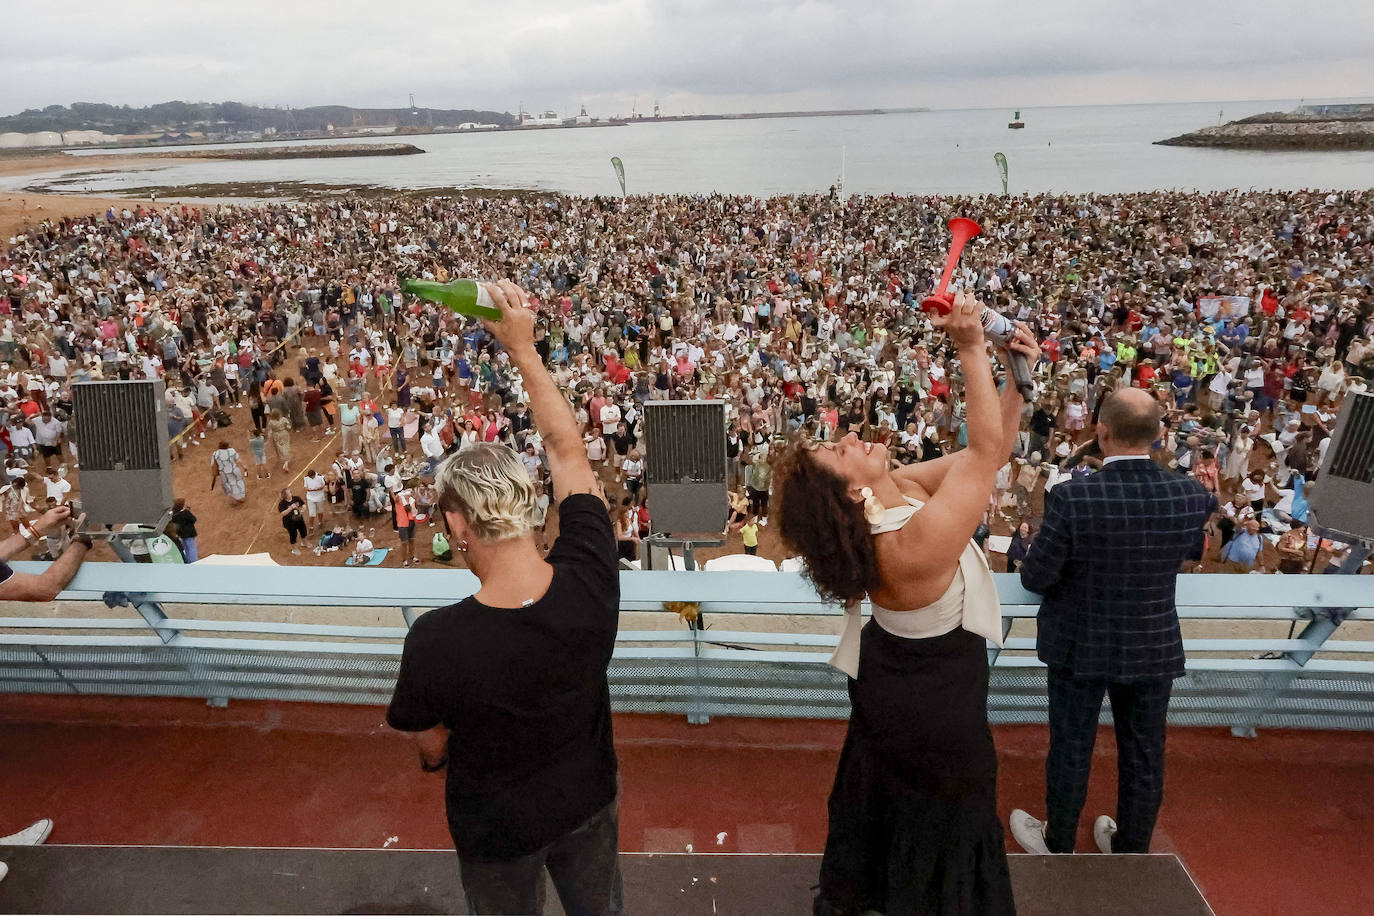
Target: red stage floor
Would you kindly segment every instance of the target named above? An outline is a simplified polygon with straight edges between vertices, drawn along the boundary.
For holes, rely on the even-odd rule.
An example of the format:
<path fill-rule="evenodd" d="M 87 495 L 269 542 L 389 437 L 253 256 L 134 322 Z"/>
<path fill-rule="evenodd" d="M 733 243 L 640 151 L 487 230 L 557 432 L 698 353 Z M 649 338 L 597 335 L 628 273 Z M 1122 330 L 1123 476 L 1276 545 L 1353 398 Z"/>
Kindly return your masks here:
<path fill-rule="evenodd" d="M 209 709 L 197 700 L 3 696 L 0 702 L 0 831 L 18 830 L 40 816 L 56 820 L 52 843 L 440 848 L 449 845 L 442 809 L 442 777 L 421 774 L 408 741 L 385 727 L 379 707 L 234 702 L 228 709 Z M 1153 850 L 1177 853 L 1221 916 L 1310 913 L 1363 915 L 1374 912 L 1374 891 L 1365 862 L 1374 861 L 1374 733 L 1266 732 L 1249 741 L 1217 729 L 1176 729 L 1170 733 L 1166 798 Z M 825 839 L 825 802 L 845 723 L 801 720 L 719 720 L 700 728 L 671 717 L 619 716 L 616 722 L 623 786 L 620 842 L 624 851 L 819 852 Z M 1029 726 L 995 729 L 1001 761 L 1000 806 L 1042 812 L 1045 729 Z M 1079 850 L 1091 850 L 1091 818 L 1114 810 L 1115 753 L 1109 729 L 1102 732 Z"/>

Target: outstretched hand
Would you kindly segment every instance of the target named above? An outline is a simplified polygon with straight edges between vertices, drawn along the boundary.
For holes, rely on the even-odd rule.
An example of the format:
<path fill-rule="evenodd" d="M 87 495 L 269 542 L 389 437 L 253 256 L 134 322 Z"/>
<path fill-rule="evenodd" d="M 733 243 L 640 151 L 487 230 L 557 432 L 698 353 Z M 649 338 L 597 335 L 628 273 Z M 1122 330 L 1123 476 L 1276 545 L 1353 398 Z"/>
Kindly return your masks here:
<path fill-rule="evenodd" d="M 483 283 L 495 306 L 503 313 L 499 321 L 483 321 L 484 328 L 508 351 L 513 353 L 534 348 L 534 311 L 530 308 L 528 294 L 511 281 L 503 280 L 496 283 Z"/>

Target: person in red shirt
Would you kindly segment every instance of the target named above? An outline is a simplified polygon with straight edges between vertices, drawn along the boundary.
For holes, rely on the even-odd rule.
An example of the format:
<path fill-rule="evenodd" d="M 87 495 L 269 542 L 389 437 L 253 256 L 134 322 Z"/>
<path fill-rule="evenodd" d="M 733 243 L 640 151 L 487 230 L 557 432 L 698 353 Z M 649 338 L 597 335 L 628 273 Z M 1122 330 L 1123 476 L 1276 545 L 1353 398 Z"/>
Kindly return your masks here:
<path fill-rule="evenodd" d="M 1135 387 L 1144 388 L 1148 388 L 1152 386 L 1157 375 L 1157 371 L 1152 364 L 1152 360 L 1147 358 L 1141 361 L 1136 372 Z"/>
<path fill-rule="evenodd" d="M 1061 356 L 1061 345 L 1056 332 L 1051 332 L 1043 344 L 1042 347 L 1045 356 L 1052 366 L 1057 365 Z"/>
<path fill-rule="evenodd" d="M 1268 316 L 1272 316 L 1276 314 L 1279 301 L 1271 289 L 1266 288 L 1261 298 L 1260 305 L 1263 312 Z"/>

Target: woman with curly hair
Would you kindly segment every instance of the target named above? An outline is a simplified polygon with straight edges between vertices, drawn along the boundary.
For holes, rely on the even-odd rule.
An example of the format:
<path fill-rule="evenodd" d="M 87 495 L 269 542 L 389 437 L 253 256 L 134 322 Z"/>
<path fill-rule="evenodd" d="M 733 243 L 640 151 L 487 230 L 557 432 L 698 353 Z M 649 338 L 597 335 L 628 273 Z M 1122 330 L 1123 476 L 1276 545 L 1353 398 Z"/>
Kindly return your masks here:
<path fill-rule="evenodd" d="M 1006 462 L 1019 428 L 1023 402 L 1014 385 L 1005 385 L 999 401 L 980 320 L 982 308 L 971 294 L 959 294 L 950 315 L 930 320 L 949 335 L 963 364 L 969 443 L 967 449 L 933 461 L 893 468 L 885 447 L 848 435 L 834 443 L 798 442 L 789 447 L 776 470 L 781 497 L 777 513 L 783 539 L 804 557 L 809 576 L 822 596 L 846 603 L 846 628 L 832 662 L 847 673 L 852 715 L 829 804 L 829 829 L 815 913 L 1004 914 L 1014 912 L 1000 819 L 996 809 L 996 756 L 986 714 L 988 679 L 987 641 L 1002 642 L 1000 606 L 984 555 L 970 540 L 980 523 L 999 468 Z M 1009 348 L 1035 364 L 1040 351 L 1030 330 L 1021 324 Z M 862 627 L 858 607 L 868 597 L 874 617 Z"/>

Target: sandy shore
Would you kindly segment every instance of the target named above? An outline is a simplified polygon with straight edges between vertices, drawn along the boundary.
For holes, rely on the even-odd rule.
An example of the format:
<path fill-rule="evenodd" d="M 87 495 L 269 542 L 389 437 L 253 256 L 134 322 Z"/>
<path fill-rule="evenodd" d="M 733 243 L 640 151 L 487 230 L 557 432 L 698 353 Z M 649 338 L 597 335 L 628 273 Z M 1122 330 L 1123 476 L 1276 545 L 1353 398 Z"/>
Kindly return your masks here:
<path fill-rule="evenodd" d="M 69 195 L 45 194 L 0 190 L 0 241 L 23 230 L 26 225 L 34 225 L 50 217 L 79 216 L 102 212 L 111 206 L 124 207 L 151 202 L 134 198 L 101 197 L 73 194 Z M 146 155 L 73 156 L 59 151 L 44 152 L 23 152 L 10 155 L 0 155 L 0 178 L 64 171 L 120 170 L 133 166 L 167 164 L 168 160 Z"/>

